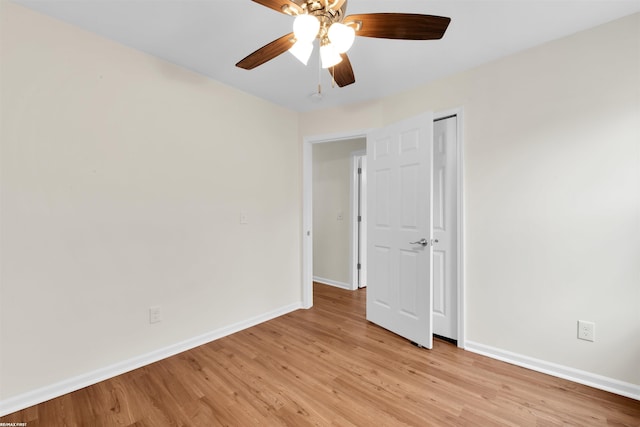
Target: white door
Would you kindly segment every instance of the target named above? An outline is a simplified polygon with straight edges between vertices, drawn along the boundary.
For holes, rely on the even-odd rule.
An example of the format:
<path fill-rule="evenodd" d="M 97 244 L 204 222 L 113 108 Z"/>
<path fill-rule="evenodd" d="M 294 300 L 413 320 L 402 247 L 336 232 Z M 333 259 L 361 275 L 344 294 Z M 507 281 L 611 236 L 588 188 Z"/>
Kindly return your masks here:
<path fill-rule="evenodd" d="M 431 201 L 433 121 L 432 112 L 421 115 L 372 132 L 367 136 L 367 181 L 368 215 L 367 250 L 368 262 L 367 319 L 426 348 L 432 348 L 432 273 L 431 268 L 432 248 L 430 244 L 432 237 L 432 205 Z"/>
<path fill-rule="evenodd" d="M 433 226 L 434 238 L 438 241 L 433 248 L 433 333 L 457 341 L 457 205 L 457 116 L 434 122 L 433 171 Z"/>

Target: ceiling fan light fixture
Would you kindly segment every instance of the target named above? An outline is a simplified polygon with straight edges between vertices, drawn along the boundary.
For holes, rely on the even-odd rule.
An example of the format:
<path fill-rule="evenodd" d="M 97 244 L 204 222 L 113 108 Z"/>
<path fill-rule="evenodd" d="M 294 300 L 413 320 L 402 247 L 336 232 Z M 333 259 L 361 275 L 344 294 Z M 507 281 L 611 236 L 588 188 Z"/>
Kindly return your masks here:
<path fill-rule="evenodd" d="M 329 28 L 328 33 L 328 37 L 331 42 L 334 46 L 338 53 L 344 53 L 348 51 L 354 43 L 355 37 L 355 31 L 353 27 L 349 26 L 339 23 L 333 23 Z"/>
<path fill-rule="evenodd" d="M 313 51 L 313 43 L 309 42 L 296 41 L 292 47 L 288 51 L 306 66 L 307 65 Z"/>
<path fill-rule="evenodd" d="M 320 48 L 320 53 L 322 65 L 322 68 L 329 68 L 334 66 L 341 62 L 342 58 L 337 50 L 333 44 L 328 42 L 323 44 Z"/>
<path fill-rule="evenodd" d="M 409 40 L 437 40 L 443 37 L 451 21 L 448 17 L 410 13 L 365 13 L 346 15 L 347 4 L 348 0 L 251 0 L 254 2 L 284 14 L 294 16 L 293 32 L 282 36 L 263 46 L 238 62 L 235 66 L 247 70 L 251 70 L 277 57 L 288 50 L 302 62 L 307 64 L 313 51 L 314 40 L 318 38 L 320 60 L 318 65 L 328 70 L 334 83 L 341 88 L 356 83 L 350 60 L 346 53 L 352 46 L 355 36 L 384 39 Z"/>
<path fill-rule="evenodd" d="M 296 38 L 299 42 L 307 43 L 311 43 L 317 36 L 320 29 L 320 24 L 319 20 L 315 17 L 307 14 L 301 14 L 296 17 L 293 24 L 293 28 L 294 34 Z"/>

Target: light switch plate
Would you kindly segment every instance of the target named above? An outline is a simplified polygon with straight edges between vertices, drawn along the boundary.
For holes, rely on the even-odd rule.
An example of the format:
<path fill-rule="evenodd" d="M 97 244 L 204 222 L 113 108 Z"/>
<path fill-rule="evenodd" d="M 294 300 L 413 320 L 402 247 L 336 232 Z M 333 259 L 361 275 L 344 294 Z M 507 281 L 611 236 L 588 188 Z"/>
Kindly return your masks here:
<path fill-rule="evenodd" d="M 162 320 L 161 315 L 161 310 L 160 306 L 149 307 L 149 323 L 152 324 L 160 322 Z"/>

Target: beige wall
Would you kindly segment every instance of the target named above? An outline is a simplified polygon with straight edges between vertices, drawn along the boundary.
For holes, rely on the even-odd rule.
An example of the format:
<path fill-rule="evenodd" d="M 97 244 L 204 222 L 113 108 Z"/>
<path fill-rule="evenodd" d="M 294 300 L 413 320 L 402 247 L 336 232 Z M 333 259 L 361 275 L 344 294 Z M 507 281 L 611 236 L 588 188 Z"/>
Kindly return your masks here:
<path fill-rule="evenodd" d="M 247 319 L 300 303 L 300 217 L 301 195 L 297 114 L 237 91 L 196 74 L 2 0 L 1 137 L 1 322 L 0 399 L 5 399 L 117 363 Z M 163 322 L 149 325 L 148 306 L 161 305 Z M 239 225 L 240 210 L 248 212 L 249 224 Z"/>
<path fill-rule="evenodd" d="M 326 283 L 349 287 L 353 286 L 351 274 L 351 234 L 352 230 L 351 221 L 351 154 L 355 151 L 366 149 L 366 138 L 352 140 L 314 144 L 313 151 L 313 277 Z M 344 215 L 342 220 L 337 220 L 339 211 Z"/>
<path fill-rule="evenodd" d="M 295 114 L 154 58 L 2 1 L 0 92 L 1 181 L 0 220 L 0 399 L 6 399 L 300 302 L 301 137 L 379 127 L 422 111 L 464 107 L 467 323 L 469 341 L 640 385 L 640 313 L 637 309 L 640 293 L 640 14 L 566 38 L 390 98 L 321 112 L 321 122 L 309 114 Z M 596 322 L 596 343 L 575 339 L 578 318 Z M 147 308 L 153 304 L 162 306 L 164 321 L 153 326 L 147 323 Z M 248 211 L 249 225 L 239 225 L 240 210 Z"/>
<path fill-rule="evenodd" d="M 467 339 L 474 343 L 573 368 L 640 386 L 640 309 L 640 76 L 640 15 L 636 15 L 568 37 L 407 92 L 375 102 L 324 111 L 320 122 L 311 114 L 301 115 L 301 135 L 320 135 L 381 126 L 426 110 L 440 111 L 456 107 L 464 107 L 464 168 L 466 231 L 466 317 Z M 577 340 L 577 319 L 596 322 L 596 342 Z"/>

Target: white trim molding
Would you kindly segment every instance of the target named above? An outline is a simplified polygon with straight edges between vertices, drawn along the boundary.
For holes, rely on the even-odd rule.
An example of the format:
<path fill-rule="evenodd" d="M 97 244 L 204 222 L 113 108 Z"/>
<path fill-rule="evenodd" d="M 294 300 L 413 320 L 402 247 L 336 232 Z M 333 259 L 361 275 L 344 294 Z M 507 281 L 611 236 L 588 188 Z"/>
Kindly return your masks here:
<path fill-rule="evenodd" d="M 347 290 L 354 290 L 354 287 L 350 284 L 342 282 L 324 278 L 316 276 L 313 276 L 313 281 L 316 282 L 327 285 L 336 287 Z"/>
<path fill-rule="evenodd" d="M 359 260 L 360 252 L 366 254 L 366 249 L 359 246 L 360 241 L 362 241 L 360 233 L 364 233 L 366 237 L 366 215 L 360 202 L 363 198 L 359 190 L 366 190 L 366 179 L 361 182 L 358 171 L 360 158 L 366 158 L 366 149 L 354 151 L 350 155 L 350 207 L 351 211 L 350 224 L 350 252 L 351 256 L 350 263 L 350 275 L 352 282 L 351 290 L 357 290 L 361 284 L 359 278 L 361 274 L 366 274 L 366 256 Z M 361 227 L 360 229 L 358 219 L 359 213 L 362 218 Z M 358 260 L 361 264 L 361 271 L 357 269 Z M 366 172 L 364 164 L 361 171 Z M 366 165 L 366 160 L 362 162 Z M 358 210 L 359 206 L 362 211 Z"/>
<path fill-rule="evenodd" d="M 248 319 L 150 352 L 139 356 L 74 377 L 31 391 L 0 401 L 0 416 L 6 415 L 103 381 L 186 351 L 259 324 L 302 308 L 302 304 L 297 302 Z"/>
<path fill-rule="evenodd" d="M 505 350 L 470 341 L 466 341 L 465 350 L 515 365 L 591 387 L 631 398 L 636 400 L 640 400 L 640 385 L 633 384 L 577 369 L 534 358 Z"/>
<path fill-rule="evenodd" d="M 460 348 L 465 348 L 466 337 L 465 322 L 466 313 L 465 302 L 465 254 L 466 242 L 465 238 L 466 234 L 464 208 L 465 210 L 464 167 L 464 111 L 463 106 L 451 109 L 434 113 L 434 121 L 453 116 L 457 117 L 456 158 L 457 165 L 456 188 L 456 217 L 457 239 L 457 252 L 456 256 L 457 260 L 457 281 L 456 286 L 457 308 L 457 346 Z"/>

